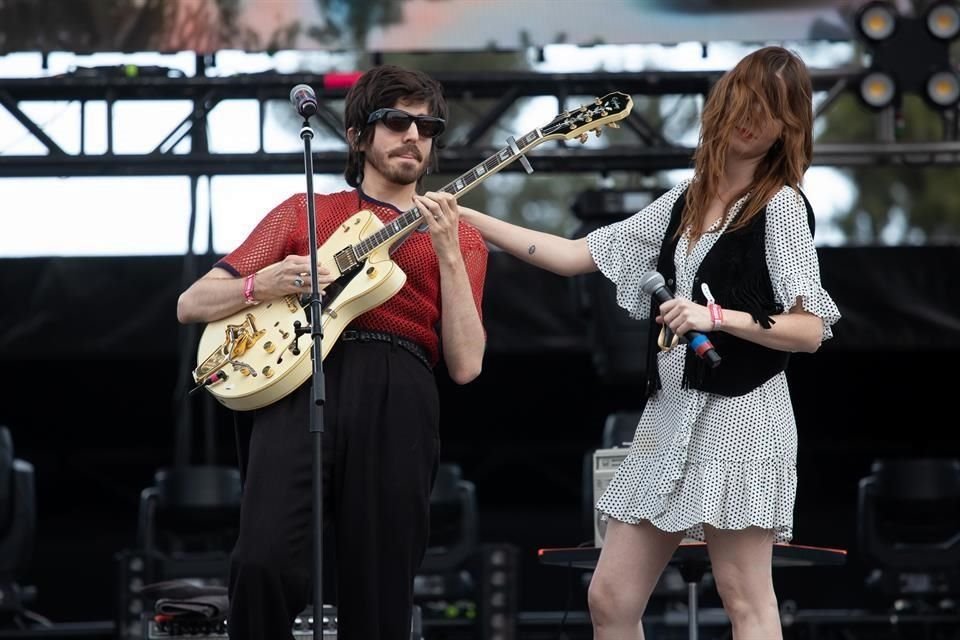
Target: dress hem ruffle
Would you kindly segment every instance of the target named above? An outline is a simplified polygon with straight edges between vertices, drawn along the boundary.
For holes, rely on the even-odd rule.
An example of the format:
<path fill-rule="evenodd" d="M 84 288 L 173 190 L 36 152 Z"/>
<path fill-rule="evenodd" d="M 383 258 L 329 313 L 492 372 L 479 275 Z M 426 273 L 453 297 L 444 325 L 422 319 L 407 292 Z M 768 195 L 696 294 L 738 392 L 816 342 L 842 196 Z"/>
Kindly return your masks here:
<path fill-rule="evenodd" d="M 646 458 L 628 456 L 595 507 L 603 514 L 629 524 L 637 524 L 645 519 L 661 530 L 670 532 L 687 531 L 689 537 L 703 540 L 702 524 L 706 523 L 719 529 L 738 530 L 753 526 L 774 530 L 777 542 L 789 541 L 792 537 L 793 511 L 797 480 L 795 460 L 771 459 L 744 462 L 715 460 L 697 463 L 686 462 L 682 469 L 675 469 L 675 459 Z"/>
<path fill-rule="evenodd" d="M 732 527 L 728 526 L 722 526 L 718 523 L 707 521 L 699 522 L 673 528 L 662 526 L 655 521 L 647 518 L 621 518 L 603 511 L 600 511 L 604 520 L 611 518 L 630 525 L 638 525 L 645 521 L 662 531 L 668 533 L 684 532 L 686 538 L 705 543 L 705 537 L 702 525 L 707 524 L 717 529 L 738 531 L 751 527 L 755 527 L 774 531 L 774 543 L 786 543 L 791 542 L 793 535 L 792 525 L 775 525 L 771 526 L 761 523 L 755 523 L 749 522 L 741 526 Z"/>

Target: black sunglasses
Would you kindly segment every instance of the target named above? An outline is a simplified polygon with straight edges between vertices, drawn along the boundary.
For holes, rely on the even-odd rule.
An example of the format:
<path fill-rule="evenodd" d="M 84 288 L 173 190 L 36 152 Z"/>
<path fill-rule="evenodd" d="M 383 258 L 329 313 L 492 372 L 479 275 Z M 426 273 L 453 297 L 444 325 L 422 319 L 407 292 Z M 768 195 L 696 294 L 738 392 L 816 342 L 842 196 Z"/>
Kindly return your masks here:
<path fill-rule="evenodd" d="M 445 120 L 437 117 L 424 115 L 413 115 L 401 110 L 392 108 L 381 108 L 371 113 L 366 123 L 370 124 L 381 120 L 388 129 L 397 132 L 403 132 L 408 130 L 412 122 L 416 122 L 419 135 L 426 138 L 432 138 L 442 134 L 445 128 Z"/>

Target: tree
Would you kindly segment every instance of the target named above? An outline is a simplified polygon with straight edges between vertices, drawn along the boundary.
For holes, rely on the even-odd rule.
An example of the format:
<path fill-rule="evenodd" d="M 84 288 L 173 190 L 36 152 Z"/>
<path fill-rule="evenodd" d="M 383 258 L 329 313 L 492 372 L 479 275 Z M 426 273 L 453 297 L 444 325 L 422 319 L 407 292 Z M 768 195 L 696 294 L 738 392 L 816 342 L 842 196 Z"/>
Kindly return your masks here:
<path fill-rule="evenodd" d="M 851 168 L 845 171 L 856 187 L 857 195 L 851 209 L 840 217 L 837 223 L 846 233 L 849 242 L 860 244 L 934 244 L 956 242 L 960 235 L 960 192 L 955 188 L 960 176 L 960 169 L 954 166 L 882 164 L 876 166 Z M 817 143 L 876 143 L 879 116 L 861 105 L 857 96 L 850 94 L 839 99 L 824 116 L 825 128 L 817 139 Z M 905 96 L 902 105 L 896 116 L 895 134 L 897 142 L 927 142 L 945 139 L 945 115 L 931 109 L 918 96 Z M 956 117 L 955 110 L 948 113 L 946 118 Z"/>
<path fill-rule="evenodd" d="M 152 51 L 171 52 L 189 50 L 208 52 L 227 47 L 256 49 L 291 45 L 300 28 L 296 23 L 286 25 L 264 38 L 241 23 L 241 0 L 98 0 L 0 0 L 0 26 L 0 52 L 27 51 L 68 51 L 81 53 L 101 51 Z"/>

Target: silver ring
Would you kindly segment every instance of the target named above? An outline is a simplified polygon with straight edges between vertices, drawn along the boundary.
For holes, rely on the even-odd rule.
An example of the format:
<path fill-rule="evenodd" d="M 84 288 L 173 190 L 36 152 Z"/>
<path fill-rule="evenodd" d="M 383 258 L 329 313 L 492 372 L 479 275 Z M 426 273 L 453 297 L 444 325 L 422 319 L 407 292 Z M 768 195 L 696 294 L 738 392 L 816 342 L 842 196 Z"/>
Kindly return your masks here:
<path fill-rule="evenodd" d="M 304 281 L 302 278 L 298 277 L 294 279 L 293 283 L 295 287 L 300 288 L 304 286 Z"/>

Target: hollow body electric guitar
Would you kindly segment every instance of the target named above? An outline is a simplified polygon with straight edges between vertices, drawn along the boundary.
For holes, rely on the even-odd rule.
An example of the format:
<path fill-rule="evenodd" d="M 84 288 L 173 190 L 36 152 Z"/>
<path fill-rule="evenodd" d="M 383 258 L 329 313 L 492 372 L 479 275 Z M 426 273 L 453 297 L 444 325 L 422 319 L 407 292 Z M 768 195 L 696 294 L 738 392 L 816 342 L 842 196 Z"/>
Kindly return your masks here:
<path fill-rule="evenodd" d="M 288 295 L 245 310 L 206 325 L 198 345 L 198 366 L 192 371 L 197 387 L 204 387 L 221 403 L 230 409 L 244 411 L 264 407 L 291 393 L 312 375 L 311 357 L 312 339 L 309 334 L 298 335 L 294 325 L 307 326 L 309 305 L 305 308 L 298 296 Z M 362 210 L 349 217 L 316 251 L 316 260 L 339 277 L 325 289 L 321 305 L 322 353 L 323 359 L 349 323 L 359 315 L 382 304 L 399 291 L 407 276 L 389 255 L 414 230 L 422 224 L 422 213 L 415 206 L 385 225 L 370 211 Z M 615 123 L 629 115 L 633 105 L 631 96 L 616 91 L 571 111 L 560 114 L 544 127 L 531 131 L 518 140 L 509 139 L 510 145 L 440 189 L 458 198 L 515 160 L 525 161 L 523 154 L 537 145 L 552 139 L 578 139 L 584 143 L 590 130 L 599 135 L 604 126 L 617 127 Z"/>

